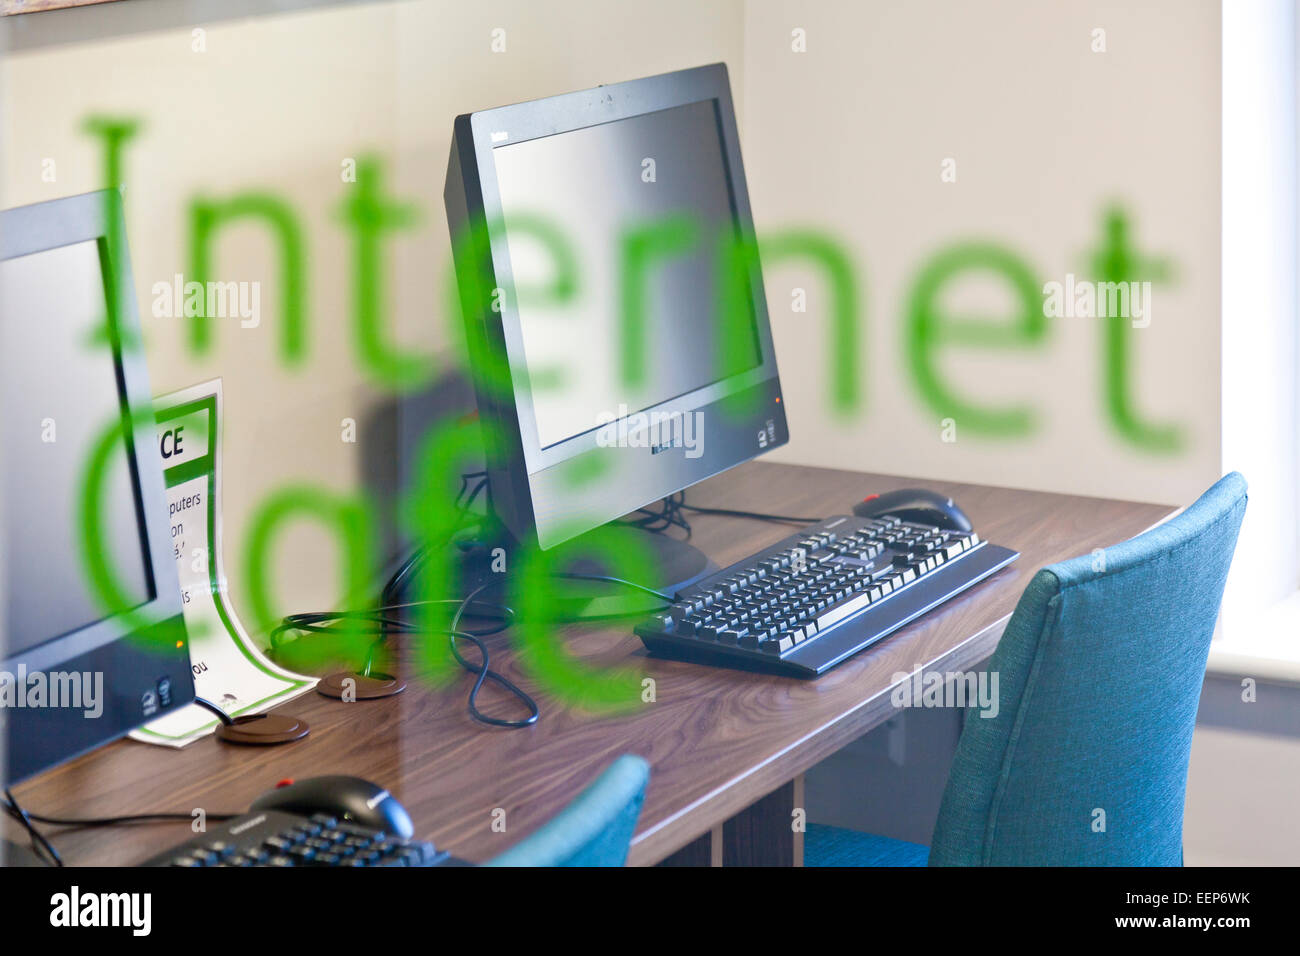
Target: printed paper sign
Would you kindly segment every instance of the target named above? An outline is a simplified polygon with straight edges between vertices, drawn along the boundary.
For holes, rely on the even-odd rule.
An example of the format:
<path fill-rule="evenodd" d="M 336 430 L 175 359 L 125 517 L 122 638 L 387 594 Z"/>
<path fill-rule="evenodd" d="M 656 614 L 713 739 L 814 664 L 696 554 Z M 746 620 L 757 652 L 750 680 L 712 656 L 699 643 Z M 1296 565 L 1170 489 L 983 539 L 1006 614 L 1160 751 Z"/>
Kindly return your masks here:
<path fill-rule="evenodd" d="M 270 661 L 250 638 L 232 609 L 221 554 L 221 381 L 217 379 L 162 397 L 155 402 L 159 453 L 162 457 L 170 516 L 170 533 L 182 591 L 184 619 L 189 633 L 191 662 L 197 694 L 234 716 L 262 712 L 314 687 L 317 680 L 290 672 Z M 132 732 L 133 739 L 179 748 L 212 732 L 218 723 L 211 713 L 192 704 Z"/>

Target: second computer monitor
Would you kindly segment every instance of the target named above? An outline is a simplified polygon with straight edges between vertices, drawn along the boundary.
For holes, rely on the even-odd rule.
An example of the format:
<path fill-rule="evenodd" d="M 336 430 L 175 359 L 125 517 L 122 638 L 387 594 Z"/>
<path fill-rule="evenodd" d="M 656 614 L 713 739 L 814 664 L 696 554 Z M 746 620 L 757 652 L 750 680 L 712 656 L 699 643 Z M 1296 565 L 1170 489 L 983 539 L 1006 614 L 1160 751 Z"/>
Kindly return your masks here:
<path fill-rule="evenodd" d="M 125 236 L 120 193 L 106 190 L 4 211 L 0 215 L 0 439 L 5 467 L 0 475 L 0 683 L 0 726 L 7 753 L 0 781 L 13 784 L 193 701 L 194 688 L 163 478 Z"/>
<path fill-rule="evenodd" d="M 473 376 L 485 435 L 494 512 L 516 537 L 549 548 L 776 447 L 788 436 L 726 68 L 718 64 L 459 116 L 456 123 L 445 191 Z"/>

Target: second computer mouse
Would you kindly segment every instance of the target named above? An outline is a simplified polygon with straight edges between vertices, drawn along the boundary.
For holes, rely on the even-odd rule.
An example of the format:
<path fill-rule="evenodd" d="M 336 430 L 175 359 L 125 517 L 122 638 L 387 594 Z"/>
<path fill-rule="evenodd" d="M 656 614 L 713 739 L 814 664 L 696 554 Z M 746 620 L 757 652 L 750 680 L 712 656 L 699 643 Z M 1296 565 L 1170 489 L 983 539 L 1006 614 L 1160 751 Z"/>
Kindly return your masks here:
<path fill-rule="evenodd" d="M 965 533 L 973 530 L 969 519 L 951 498 L 927 489 L 907 488 L 869 496 L 853 506 L 853 513 L 860 517 L 869 518 L 885 516 L 893 516 L 905 521 L 931 525 L 946 529 Z"/>
<path fill-rule="evenodd" d="M 414 830 L 409 814 L 399 801 L 383 788 L 361 778 L 343 775 L 332 775 L 307 778 L 297 781 L 285 781 L 253 802 L 250 810 L 277 810 L 307 816 L 322 813 L 393 834 L 403 839 L 411 839 Z"/>

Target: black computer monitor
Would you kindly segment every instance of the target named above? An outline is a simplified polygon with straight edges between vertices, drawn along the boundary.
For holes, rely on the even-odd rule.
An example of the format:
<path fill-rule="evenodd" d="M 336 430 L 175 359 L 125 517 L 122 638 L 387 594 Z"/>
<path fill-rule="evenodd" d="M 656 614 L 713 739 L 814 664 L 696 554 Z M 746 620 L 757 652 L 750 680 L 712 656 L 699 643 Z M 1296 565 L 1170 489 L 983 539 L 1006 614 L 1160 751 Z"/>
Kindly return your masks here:
<path fill-rule="evenodd" d="M 6 756 L 0 777 L 11 784 L 120 736 L 147 721 L 193 701 L 194 688 L 162 473 L 118 191 L 108 190 L 0 212 L 0 539 L 0 712 Z M 95 459 L 101 480 L 92 494 L 86 477 Z"/>
<path fill-rule="evenodd" d="M 445 194 L 471 368 L 487 445 L 492 509 L 514 537 L 547 549 L 787 442 L 788 436 L 726 67 L 716 64 L 458 116 L 455 122 Z"/>

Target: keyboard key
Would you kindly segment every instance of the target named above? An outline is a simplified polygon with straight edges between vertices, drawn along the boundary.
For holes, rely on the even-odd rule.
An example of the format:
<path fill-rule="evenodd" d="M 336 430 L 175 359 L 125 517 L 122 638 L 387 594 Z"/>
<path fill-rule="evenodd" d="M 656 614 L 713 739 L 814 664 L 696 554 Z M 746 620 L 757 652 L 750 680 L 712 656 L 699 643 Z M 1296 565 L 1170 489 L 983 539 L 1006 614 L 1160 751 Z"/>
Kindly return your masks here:
<path fill-rule="evenodd" d="M 411 866 L 418 866 L 423 859 L 423 851 L 417 846 L 408 846 L 401 849 L 395 853 L 396 857 L 401 860 L 404 865 Z"/>
<path fill-rule="evenodd" d="M 773 638 L 763 641 L 759 646 L 759 650 L 763 653 L 767 654 L 778 655 L 790 649 L 793 645 L 793 639 L 787 636 L 779 638 Z"/>
<path fill-rule="evenodd" d="M 869 595 L 857 594 L 850 599 L 825 610 L 819 616 L 816 623 L 819 631 L 823 630 L 856 613 L 870 604 Z"/>

